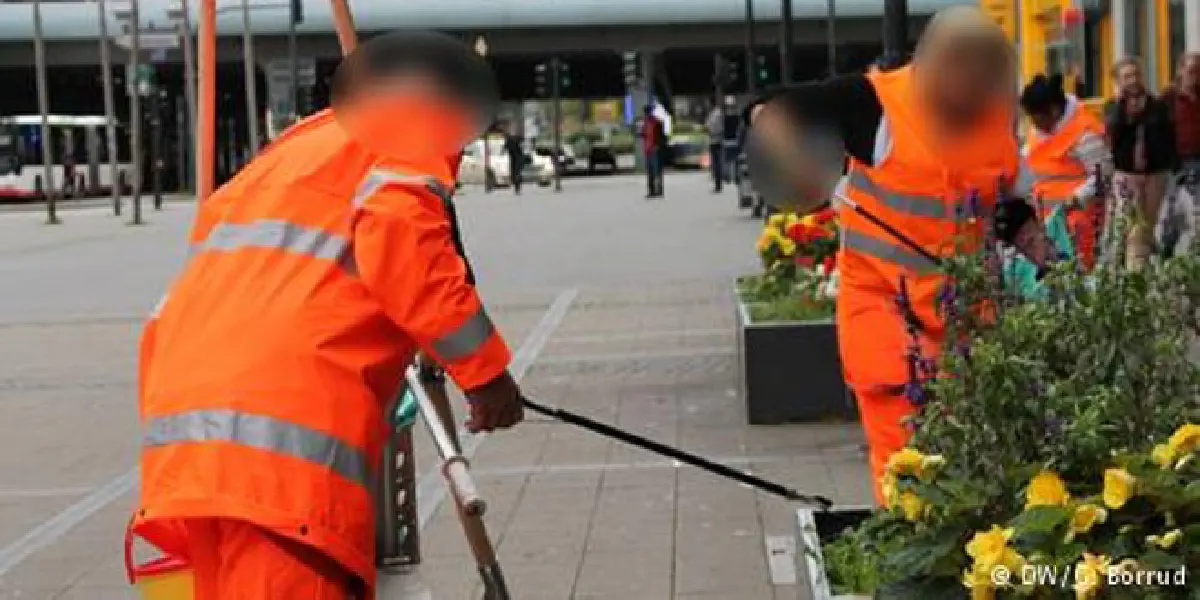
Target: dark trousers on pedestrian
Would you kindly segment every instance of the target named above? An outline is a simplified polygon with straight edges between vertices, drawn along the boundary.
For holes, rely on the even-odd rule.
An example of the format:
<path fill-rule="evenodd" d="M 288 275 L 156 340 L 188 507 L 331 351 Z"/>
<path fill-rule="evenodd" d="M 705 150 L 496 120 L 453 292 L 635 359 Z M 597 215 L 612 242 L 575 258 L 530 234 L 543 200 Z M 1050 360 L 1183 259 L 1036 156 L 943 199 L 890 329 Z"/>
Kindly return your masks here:
<path fill-rule="evenodd" d="M 710 164 L 710 169 L 714 184 L 714 192 L 721 192 L 725 177 L 725 154 L 722 144 L 718 143 L 716 144 L 710 144 L 709 148 Z"/>
<path fill-rule="evenodd" d="M 647 197 L 659 197 L 663 196 L 663 177 L 660 153 L 651 151 L 645 154 L 646 168 L 648 190 Z"/>
<path fill-rule="evenodd" d="M 522 164 L 518 161 L 510 161 L 510 180 L 515 194 L 520 194 L 522 181 L 521 173 L 522 169 Z"/>

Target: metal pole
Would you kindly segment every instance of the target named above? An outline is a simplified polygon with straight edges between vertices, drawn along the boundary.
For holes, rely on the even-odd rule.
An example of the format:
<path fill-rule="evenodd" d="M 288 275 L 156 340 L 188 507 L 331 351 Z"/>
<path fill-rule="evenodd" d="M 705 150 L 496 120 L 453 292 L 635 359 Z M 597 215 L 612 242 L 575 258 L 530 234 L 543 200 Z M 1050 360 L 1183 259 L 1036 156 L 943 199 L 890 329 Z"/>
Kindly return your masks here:
<path fill-rule="evenodd" d="M 142 126 L 140 66 L 140 33 L 139 0 L 131 0 L 129 25 L 131 41 L 130 60 L 133 83 L 130 98 L 130 143 L 133 174 L 132 194 L 133 218 L 131 224 L 138 225 L 143 224 L 141 201 L 141 196 L 143 181 L 142 144 Z"/>
<path fill-rule="evenodd" d="M 249 153 L 251 157 L 255 155 L 259 148 L 259 140 L 256 85 L 256 74 L 250 12 L 250 0 L 242 0 L 243 33 L 242 37 L 243 47 L 243 58 L 245 74 L 245 88 L 247 108 L 247 118 Z"/>
<path fill-rule="evenodd" d="M 553 156 L 557 156 L 557 152 L 561 147 L 561 123 L 562 119 L 561 100 L 561 91 L 562 63 L 557 56 L 551 59 L 552 94 L 553 126 L 553 143 L 555 151 Z M 561 173 L 555 158 L 554 161 L 554 192 L 562 192 Z"/>
<path fill-rule="evenodd" d="M 884 63 L 889 68 L 898 66 L 904 62 L 907 57 L 908 31 L 907 33 L 908 16 L 906 0 L 885 0 L 884 11 L 883 35 L 884 41 Z"/>
<path fill-rule="evenodd" d="M 195 173 L 197 201 L 202 202 L 210 196 L 213 191 L 215 182 L 214 159 L 216 124 L 216 79 L 215 0 L 200 0 L 199 22 L 197 35 L 198 57 L 197 66 L 198 94 L 196 98 L 196 132 Z M 207 232 L 198 230 L 194 233 L 203 236 Z M 194 235 L 192 242 L 202 241 L 202 237 L 197 240 Z"/>
<path fill-rule="evenodd" d="M 781 29 L 780 52 L 780 82 L 785 85 L 791 83 L 792 79 L 792 63 L 791 59 L 793 42 L 793 19 L 792 0 L 782 0 L 781 15 L 782 25 Z"/>
<path fill-rule="evenodd" d="M 289 115 L 288 124 L 294 123 L 299 118 L 299 79 L 297 27 L 298 23 L 297 2 L 292 1 L 289 8 L 289 26 L 287 39 L 289 62 L 289 90 L 288 99 Z"/>
<path fill-rule="evenodd" d="M 162 210 L 162 179 L 164 163 L 162 155 L 162 137 L 163 133 L 161 103 L 165 96 L 165 90 L 154 89 L 151 95 L 151 121 L 152 129 L 151 150 L 154 202 L 155 210 Z"/>
<path fill-rule="evenodd" d="M 331 0 L 331 5 L 335 27 L 341 49 L 343 55 L 348 55 L 356 49 L 357 45 L 357 36 L 351 12 L 350 12 L 347 0 Z"/>
<path fill-rule="evenodd" d="M 106 0 L 98 0 L 98 16 L 99 22 L 101 70 L 104 99 L 106 145 L 109 162 L 111 181 L 110 189 L 113 205 L 114 215 L 121 216 L 121 191 L 119 185 L 116 124 L 116 120 L 113 93 L 112 70 L 110 51 L 110 43 L 107 25 L 107 16 Z"/>
<path fill-rule="evenodd" d="M 184 65 L 184 73 L 185 95 L 187 126 L 186 130 L 193 133 L 197 132 L 196 81 L 196 70 L 189 4 L 189 0 L 181 0 L 181 42 Z M 199 163 L 193 160 L 190 166 L 184 166 L 185 174 L 182 184 L 185 190 L 196 190 L 196 181 L 195 166 Z M 188 135 L 180 139 L 181 148 L 185 148 L 184 157 L 194 157 L 197 150 L 197 138 L 192 135 Z M 189 164 L 184 160 L 183 165 Z"/>
<path fill-rule="evenodd" d="M 44 45 L 40 4 L 40 0 L 34 0 L 32 5 L 35 52 L 36 84 L 40 118 L 40 131 L 42 151 L 43 171 L 42 191 L 47 203 L 47 224 L 59 224 L 56 211 L 56 188 L 53 177 L 53 163 L 52 142 L 48 117 L 49 109 L 48 88 L 46 72 L 47 68 Z"/>
<path fill-rule="evenodd" d="M 754 0 L 745 0 L 746 34 L 745 61 L 744 71 L 747 83 L 747 92 L 753 95 L 756 91 L 757 67 L 755 25 L 755 20 L 753 8 Z"/>
<path fill-rule="evenodd" d="M 837 73 L 837 48 L 836 25 L 836 0 L 828 0 L 827 21 L 827 34 L 828 66 L 830 76 L 835 76 Z"/>

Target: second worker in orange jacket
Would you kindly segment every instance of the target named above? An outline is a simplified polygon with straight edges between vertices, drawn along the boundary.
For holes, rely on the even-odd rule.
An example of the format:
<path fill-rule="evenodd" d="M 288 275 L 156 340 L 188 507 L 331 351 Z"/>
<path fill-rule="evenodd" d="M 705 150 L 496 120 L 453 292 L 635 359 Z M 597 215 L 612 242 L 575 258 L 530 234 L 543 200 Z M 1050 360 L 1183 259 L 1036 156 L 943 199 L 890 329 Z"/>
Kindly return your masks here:
<path fill-rule="evenodd" d="M 400 385 L 403 367 L 420 351 L 441 363 L 470 400 L 470 429 L 488 431 L 513 425 L 522 419 L 521 394 L 507 368 L 511 353 L 490 320 L 453 241 L 448 214 L 454 157 L 490 118 L 496 89 L 485 63 L 457 41 L 428 33 L 373 38 L 338 70 L 334 107 L 293 126 L 202 205 L 193 235 L 191 256 L 144 332 L 140 362 L 140 412 L 143 426 L 141 500 L 131 527 L 135 533 L 193 565 L 196 600 L 372 598 L 375 581 L 372 485 L 388 429 L 383 409 Z"/>

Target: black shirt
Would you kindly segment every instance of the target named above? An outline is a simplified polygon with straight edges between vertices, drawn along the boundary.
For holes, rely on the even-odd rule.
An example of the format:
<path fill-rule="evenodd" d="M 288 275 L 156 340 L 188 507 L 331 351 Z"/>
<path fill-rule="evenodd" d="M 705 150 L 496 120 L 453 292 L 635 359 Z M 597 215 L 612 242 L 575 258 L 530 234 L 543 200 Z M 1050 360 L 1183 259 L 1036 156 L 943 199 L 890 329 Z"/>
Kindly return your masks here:
<path fill-rule="evenodd" d="M 1139 129 L 1144 129 L 1147 167 L 1141 172 L 1152 173 L 1174 169 L 1177 161 L 1177 151 L 1174 128 L 1171 117 L 1169 106 L 1159 98 L 1150 96 L 1144 109 L 1140 115 L 1130 118 L 1124 108 L 1124 100 L 1111 101 L 1106 107 L 1106 129 L 1112 151 L 1114 166 L 1117 171 L 1132 173 L 1140 172 L 1135 168 L 1134 153 Z"/>

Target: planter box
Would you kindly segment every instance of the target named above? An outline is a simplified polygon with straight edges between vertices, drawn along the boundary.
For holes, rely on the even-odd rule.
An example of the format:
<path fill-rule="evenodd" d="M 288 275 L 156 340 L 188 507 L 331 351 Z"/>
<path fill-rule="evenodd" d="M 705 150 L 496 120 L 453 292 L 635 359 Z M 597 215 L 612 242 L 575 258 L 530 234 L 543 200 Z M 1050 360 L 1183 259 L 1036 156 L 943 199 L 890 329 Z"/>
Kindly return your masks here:
<path fill-rule="evenodd" d="M 755 425 L 828 420 L 857 420 L 857 409 L 844 383 L 837 345 L 836 327 L 832 319 L 797 322 L 751 322 L 749 306 L 737 295 L 739 373 L 739 386 L 746 406 L 749 423 Z"/>
<path fill-rule="evenodd" d="M 797 510 L 797 528 L 798 550 L 796 554 L 797 570 L 802 588 L 806 587 L 810 592 L 809 598 L 813 600 L 870 600 L 870 596 L 852 595 L 833 595 L 824 567 L 823 544 L 832 540 L 848 527 L 854 526 L 867 518 L 873 510 L 866 507 L 836 508 L 826 512 L 818 511 L 811 508 L 801 508 Z"/>

